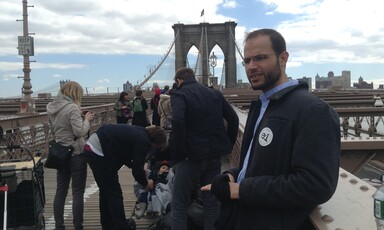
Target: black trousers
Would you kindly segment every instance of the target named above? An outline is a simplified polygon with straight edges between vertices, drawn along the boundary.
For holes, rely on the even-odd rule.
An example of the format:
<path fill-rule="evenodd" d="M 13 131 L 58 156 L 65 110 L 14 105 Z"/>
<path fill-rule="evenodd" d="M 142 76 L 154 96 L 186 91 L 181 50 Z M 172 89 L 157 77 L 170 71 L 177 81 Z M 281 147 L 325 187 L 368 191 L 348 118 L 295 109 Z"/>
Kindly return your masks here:
<path fill-rule="evenodd" d="M 122 163 L 116 161 L 111 158 L 107 157 L 103 157 L 89 151 L 85 151 L 84 154 L 86 158 L 87 162 L 92 170 L 95 180 L 99 188 L 99 198 L 100 220 L 103 230 L 110 230 L 114 229 L 129 230 L 130 228 L 127 220 L 126 219 L 123 201 L 123 197 L 121 187 L 119 183 L 118 172 L 123 165 Z"/>

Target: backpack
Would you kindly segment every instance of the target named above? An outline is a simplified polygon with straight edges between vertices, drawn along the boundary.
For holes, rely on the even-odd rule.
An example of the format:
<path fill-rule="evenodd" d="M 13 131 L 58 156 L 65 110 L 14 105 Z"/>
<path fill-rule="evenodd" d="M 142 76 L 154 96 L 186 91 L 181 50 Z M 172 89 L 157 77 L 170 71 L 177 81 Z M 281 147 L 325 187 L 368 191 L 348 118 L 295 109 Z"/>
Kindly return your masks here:
<path fill-rule="evenodd" d="M 133 104 L 133 112 L 142 112 L 143 110 L 141 100 L 139 97 L 138 99 L 134 99 Z"/>

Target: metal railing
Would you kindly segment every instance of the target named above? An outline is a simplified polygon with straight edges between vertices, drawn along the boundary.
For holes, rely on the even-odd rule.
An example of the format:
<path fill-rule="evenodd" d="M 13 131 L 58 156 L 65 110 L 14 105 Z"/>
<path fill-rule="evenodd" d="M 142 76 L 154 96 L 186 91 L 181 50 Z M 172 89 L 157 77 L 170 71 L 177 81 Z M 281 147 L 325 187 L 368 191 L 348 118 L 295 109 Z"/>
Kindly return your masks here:
<path fill-rule="evenodd" d="M 20 115 L 4 118 L 0 118 L 0 132 L 3 136 L 0 140 L 0 145 L 23 145 L 28 146 L 33 154 L 41 154 L 42 159 L 46 157 L 48 145 L 48 141 L 52 139 L 52 135 L 46 112 L 43 113 Z M 81 109 L 93 111 L 96 114 L 94 119 L 91 123 L 91 127 L 89 133 L 92 133 L 96 130 L 103 124 L 112 123 L 116 123 L 116 116 L 113 109 L 114 103 L 102 105 L 85 107 Z M 15 150 L 15 157 L 19 152 L 21 150 Z M 2 154 L 0 151 L 0 161 L 2 158 Z"/>

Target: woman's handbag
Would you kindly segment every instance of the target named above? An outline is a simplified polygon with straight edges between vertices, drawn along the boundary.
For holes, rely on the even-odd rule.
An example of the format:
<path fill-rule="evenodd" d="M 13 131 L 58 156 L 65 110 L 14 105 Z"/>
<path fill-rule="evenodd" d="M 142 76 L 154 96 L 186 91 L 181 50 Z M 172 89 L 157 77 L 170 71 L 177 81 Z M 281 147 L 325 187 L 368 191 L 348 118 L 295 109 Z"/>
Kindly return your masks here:
<path fill-rule="evenodd" d="M 48 155 L 46 161 L 44 165 L 46 168 L 50 168 L 54 169 L 61 170 L 65 169 L 67 162 L 70 158 L 72 155 L 74 148 L 73 146 L 64 146 L 58 143 L 54 140 L 51 140 L 49 143 Z"/>
<path fill-rule="evenodd" d="M 124 116 L 127 118 L 132 118 L 133 116 L 132 110 L 124 110 Z"/>
<path fill-rule="evenodd" d="M 64 146 L 58 143 L 54 139 L 48 142 L 48 155 L 46 160 L 44 164 L 44 167 L 49 168 L 60 170 L 60 171 L 65 169 L 68 162 L 74 150 L 74 148 L 71 144 L 71 146 Z M 52 128 L 52 123 L 50 119 L 49 118 L 49 123 L 50 121 L 52 135 L 55 136 L 54 132 Z M 74 140 L 78 139 L 75 136 Z M 68 105 L 67 103 L 64 107 Z"/>

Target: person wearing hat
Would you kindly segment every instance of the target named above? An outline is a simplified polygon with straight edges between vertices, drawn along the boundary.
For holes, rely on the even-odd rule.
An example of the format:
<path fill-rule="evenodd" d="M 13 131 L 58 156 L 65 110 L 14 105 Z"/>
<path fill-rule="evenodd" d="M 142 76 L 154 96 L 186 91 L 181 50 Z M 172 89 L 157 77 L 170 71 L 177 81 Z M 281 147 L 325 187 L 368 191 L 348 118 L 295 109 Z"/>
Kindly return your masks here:
<path fill-rule="evenodd" d="M 158 168 L 157 173 L 155 173 L 151 174 L 149 178 L 153 180 L 154 182 L 154 184 L 160 183 L 164 183 L 165 184 L 168 182 L 167 179 L 168 174 L 171 167 L 171 165 L 167 160 L 163 160 L 165 161 L 160 162 Z"/>
<path fill-rule="evenodd" d="M 159 215 L 165 211 L 168 204 L 170 203 L 172 195 L 171 183 L 173 175 L 173 171 L 171 169 L 171 163 L 166 160 L 155 162 L 155 169 L 149 172 L 148 179 L 153 181 L 154 187 L 153 189 L 150 189 L 143 187 L 139 189 L 135 193 L 138 199 L 135 209 L 135 214 L 136 218 L 140 219 L 144 214 L 147 210 L 147 214 L 155 215 L 155 216 Z"/>

